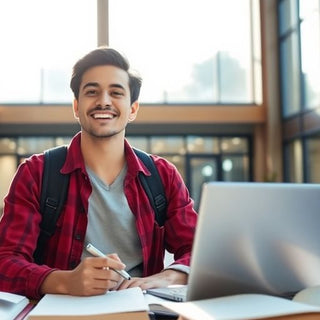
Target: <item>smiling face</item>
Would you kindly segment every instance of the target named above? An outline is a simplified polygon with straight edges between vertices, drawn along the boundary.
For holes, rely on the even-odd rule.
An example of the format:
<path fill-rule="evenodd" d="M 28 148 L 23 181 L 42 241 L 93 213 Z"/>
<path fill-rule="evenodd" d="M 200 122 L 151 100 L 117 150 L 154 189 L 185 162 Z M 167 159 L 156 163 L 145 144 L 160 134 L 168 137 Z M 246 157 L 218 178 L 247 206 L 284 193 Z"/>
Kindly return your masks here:
<path fill-rule="evenodd" d="M 138 102 L 130 103 L 130 98 L 129 77 L 126 71 L 111 65 L 103 65 L 101 66 L 96 66 L 87 70 L 83 75 L 82 80 L 80 85 L 79 98 L 73 101 L 74 114 L 80 124 L 82 129 L 82 133 L 95 137 L 104 138 L 119 135 L 124 137 L 126 125 L 135 119 L 139 107 Z"/>

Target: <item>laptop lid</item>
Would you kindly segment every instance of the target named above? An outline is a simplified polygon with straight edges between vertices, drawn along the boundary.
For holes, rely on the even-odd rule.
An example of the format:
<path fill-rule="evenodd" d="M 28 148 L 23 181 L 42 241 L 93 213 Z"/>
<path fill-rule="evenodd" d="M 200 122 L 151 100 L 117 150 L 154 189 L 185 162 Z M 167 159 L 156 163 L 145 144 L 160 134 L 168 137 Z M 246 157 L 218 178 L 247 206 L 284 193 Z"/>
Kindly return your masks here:
<path fill-rule="evenodd" d="M 263 293 L 281 296 L 289 296 L 306 287 L 320 284 L 320 184 L 260 183 L 253 183 L 210 182 L 204 185 L 200 204 L 199 217 L 193 248 L 187 295 L 187 300 L 194 300 L 243 293 Z"/>

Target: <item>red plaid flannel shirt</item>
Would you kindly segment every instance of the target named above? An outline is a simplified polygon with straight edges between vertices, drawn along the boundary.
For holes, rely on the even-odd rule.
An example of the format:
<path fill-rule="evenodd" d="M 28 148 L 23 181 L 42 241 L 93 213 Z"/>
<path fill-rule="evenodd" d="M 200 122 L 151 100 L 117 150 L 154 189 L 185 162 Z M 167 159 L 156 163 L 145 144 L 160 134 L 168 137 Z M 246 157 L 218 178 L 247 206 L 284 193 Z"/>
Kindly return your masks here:
<path fill-rule="evenodd" d="M 41 217 L 39 210 L 39 203 L 44 159 L 43 154 L 33 155 L 20 165 L 10 187 L 8 195 L 4 199 L 4 209 L 0 224 L 0 290 L 22 294 L 35 299 L 40 297 L 39 289 L 45 277 L 55 269 L 68 270 L 75 268 L 80 262 L 87 225 L 88 199 L 92 191 L 90 183 L 85 167 L 80 148 L 81 133 L 78 133 L 73 139 L 68 149 L 67 158 L 61 172 L 70 174 L 70 182 L 67 200 L 58 222 L 56 231 L 46 247 L 44 265 L 33 264 L 33 255 L 37 242 Z M 165 248 L 174 254 L 176 264 L 190 265 L 191 250 L 197 218 L 197 214 L 193 209 L 193 202 L 190 198 L 188 191 L 180 175 L 174 166 L 162 158 L 153 156 L 155 162 L 165 187 L 168 203 L 167 219 L 164 227 L 159 227 L 154 220 L 154 214 L 147 197 L 137 177 L 140 171 L 148 173 L 142 162 L 136 156 L 129 144 L 125 140 L 125 150 L 128 169 L 124 184 L 124 191 L 130 208 L 136 218 L 136 228 L 140 239 L 143 258 L 143 275 L 147 276 L 159 272 L 163 269 L 163 257 Z"/>

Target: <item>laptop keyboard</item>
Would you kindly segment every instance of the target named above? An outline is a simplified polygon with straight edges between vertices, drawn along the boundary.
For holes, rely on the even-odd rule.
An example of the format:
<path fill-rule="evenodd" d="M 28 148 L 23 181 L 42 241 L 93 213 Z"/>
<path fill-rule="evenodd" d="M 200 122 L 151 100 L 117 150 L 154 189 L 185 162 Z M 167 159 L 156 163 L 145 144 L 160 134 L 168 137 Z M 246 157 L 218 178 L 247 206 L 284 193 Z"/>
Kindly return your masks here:
<path fill-rule="evenodd" d="M 186 300 L 187 291 L 187 287 L 188 286 L 185 285 L 181 286 L 176 286 L 160 288 L 150 289 L 147 290 L 147 293 L 166 299 L 181 302 Z"/>

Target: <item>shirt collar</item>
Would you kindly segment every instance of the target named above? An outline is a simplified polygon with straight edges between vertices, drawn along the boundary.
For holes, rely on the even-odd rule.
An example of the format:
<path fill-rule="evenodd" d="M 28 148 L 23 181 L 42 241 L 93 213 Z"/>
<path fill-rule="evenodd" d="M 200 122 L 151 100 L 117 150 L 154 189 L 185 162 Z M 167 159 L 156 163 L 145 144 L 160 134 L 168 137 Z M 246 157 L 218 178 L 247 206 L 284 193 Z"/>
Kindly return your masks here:
<path fill-rule="evenodd" d="M 81 150 L 81 132 L 78 132 L 73 138 L 69 144 L 67 153 L 66 160 L 61 170 L 61 173 L 68 174 L 80 168 L 84 172 L 86 172 L 84 161 Z M 125 153 L 128 171 L 127 172 L 128 176 L 133 176 L 133 177 L 137 176 L 138 172 L 141 172 L 146 175 L 150 175 L 149 171 L 144 165 L 134 152 L 133 148 L 132 148 L 129 143 L 125 138 L 124 143 Z"/>
<path fill-rule="evenodd" d="M 68 174 L 78 169 L 82 169 L 85 173 L 85 167 L 83 158 L 80 145 L 81 139 L 81 132 L 78 132 L 73 138 L 69 144 L 67 153 L 66 160 L 61 170 L 61 173 L 66 174 Z"/>
<path fill-rule="evenodd" d="M 125 151 L 127 164 L 128 170 L 128 176 L 133 176 L 133 177 L 137 176 L 139 172 L 142 172 L 143 174 L 148 176 L 151 175 L 150 171 L 149 171 L 135 153 L 133 149 L 127 140 L 125 138 Z"/>

